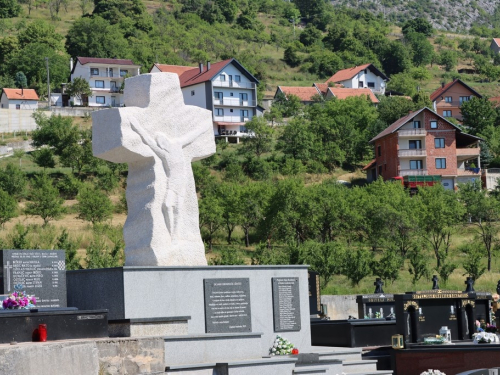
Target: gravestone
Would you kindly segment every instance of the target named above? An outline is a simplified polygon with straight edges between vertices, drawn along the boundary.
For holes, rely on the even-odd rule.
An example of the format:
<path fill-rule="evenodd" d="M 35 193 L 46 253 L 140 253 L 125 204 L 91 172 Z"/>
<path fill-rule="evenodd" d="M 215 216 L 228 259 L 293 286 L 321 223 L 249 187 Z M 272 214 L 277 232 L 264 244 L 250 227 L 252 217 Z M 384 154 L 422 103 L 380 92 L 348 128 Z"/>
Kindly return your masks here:
<path fill-rule="evenodd" d="M 476 304 L 476 292 L 471 292 L 436 290 L 431 290 L 427 291 L 409 292 L 395 296 L 395 305 L 397 320 L 397 327 L 398 333 L 403 335 L 406 343 L 422 343 L 425 337 L 438 335 L 441 326 L 447 326 L 451 331 L 452 340 L 465 340 L 470 339 L 475 330 Z"/>
<path fill-rule="evenodd" d="M 476 292 L 476 308 L 475 306 L 476 319 L 482 323 L 489 324 L 496 323 L 491 321 L 490 309 L 492 297 L 491 293 L 487 292 Z"/>
<path fill-rule="evenodd" d="M 273 277 L 272 282 L 273 308 L 274 324 L 274 332 L 301 331 L 300 301 L 299 288 L 299 278 L 293 278 Z"/>
<path fill-rule="evenodd" d="M 309 300 L 309 305 L 310 315 L 317 315 L 322 313 L 321 308 L 320 282 L 318 273 L 310 270 L 308 272 Z"/>
<path fill-rule="evenodd" d="M 375 290 L 374 294 L 362 295 L 358 295 L 356 299 L 358 306 L 358 319 L 368 319 L 379 318 L 394 317 L 395 312 L 394 307 L 394 298 L 393 294 L 385 294 L 382 289 L 383 283 L 380 278 L 376 278 L 376 281 L 374 282 Z"/>
<path fill-rule="evenodd" d="M 14 286 L 20 284 L 24 287 L 21 289 L 28 294 L 35 296 L 37 301 L 36 308 L 58 308 L 67 306 L 66 280 L 65 261 L 65 252 L 62 250 L 0 250 L 0 260 L 2 267 L 0 271 L 0 284 L 2 289 L 0 294 L 11 294 L 14 290 Z"/>
<path fill-rule="evenodd" d="M 252 332 L 251 319 L 250 290 L 249 278 L 236 278 L 234 279 L 204 279 L 205 306 L 205 313 L 206 333 Z"/>

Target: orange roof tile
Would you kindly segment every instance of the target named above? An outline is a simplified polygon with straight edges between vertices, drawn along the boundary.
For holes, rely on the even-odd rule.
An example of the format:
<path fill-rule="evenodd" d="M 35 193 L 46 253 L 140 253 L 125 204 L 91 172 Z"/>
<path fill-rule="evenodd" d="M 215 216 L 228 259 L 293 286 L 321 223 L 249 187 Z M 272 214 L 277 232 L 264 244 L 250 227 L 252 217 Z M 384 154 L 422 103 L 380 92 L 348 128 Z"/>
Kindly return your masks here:
<path fill-rule="evenodd" d="M 39 98 L 35 90 L 33 89 L 17 89 L 3 88 L 3 92 L 9 100 L 39 100 Z"/>
<path fill-rule="evenodd" d="M 329 87 L 328 90 L 338 99 L 346 99 L 347 97 L 360 96 L 368 96 L 372 102 L 373 103 L 379 103 L 379 100 L 377 98 L 369 88 L 361 88 L 357 89 L 347 88 L 337 88 Z"/>
<path fill-rule="evenodd" d="M 372 159 L 367 165 L 362 168 L 362 170 L 368 170 L 376 166 L 376 159 Z"/>
<path fill-rule="evenodd" d="M 316 95 L 321 95 L 321 92 L 315 87 L 296 87 L 278 86 L 278 90 L 279 90 L 285 94 L 285 96 L 292 95 L 296 96 L 302 101 L 312 101 L 312 97 Z"/>
<path fill-rule="evenodd" d="M 372 63 L 362 65 L 341 70 L 337 72 L 331 77 L 325 83 L 334 82 L 340 82 L 351 79 L 356 75 L 363 70 L 368 69 L 375 71 L 376 74 L 380 76 L 386 80 L 389 78 L 383 74 L 380 70 L 376 68 Z"/>
<path fill-rule="evenodd" d="M 456 79 L 451 82 L 439 88 L 433 92 L 430 96 L 431 101 L 433 101 L 433 102 L 439 98 L 439 96 L 441 96 L 449 89 L 454 85 L 458 83 L 459 84 L 460 84 L 466 88 L 472 93 L 476 96 L 480 98 L 483 96 L 459 79 Z"/>
<path fill-rule="evenodd" d="M 493 41 L 498 45 L 496 46 L 500 46 L 500 38 L 493 38 Z"/>

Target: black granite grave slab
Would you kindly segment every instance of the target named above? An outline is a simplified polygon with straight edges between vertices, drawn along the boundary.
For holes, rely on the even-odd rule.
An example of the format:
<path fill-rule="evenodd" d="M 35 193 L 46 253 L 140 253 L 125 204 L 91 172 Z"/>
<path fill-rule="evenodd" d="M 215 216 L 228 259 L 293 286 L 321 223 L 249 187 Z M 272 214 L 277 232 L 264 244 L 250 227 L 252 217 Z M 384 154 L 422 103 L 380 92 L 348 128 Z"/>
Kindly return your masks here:
<path fill-rule="evenodd" d="M 21 342 L 28 342 L 33 341 L 34 331 L 38 328 L 39 324 L 46 324 L 47 328 L 47 341 L 56 340 L 78 339 L 87 338 L 99 338 L 108 337 L 108 329 L 107 310 L 79 311 L 75 309 L 40 309 L 36 312 L 28 310 L 3 310 L 0 314 L 0 343 Z"/>
<path fill-rule="evenodd" d="M 38 308 L 53 307 L 67 307 L 66 281 L 65 262 L 65 254 L 64 250 L 0 250 L 0 294 L 8 294 L 14 292 L 14 286 L 18 284 L 22 285 L 25 292 L 36 297 Z"/>
<path fill-rule="evenodd" d="M 310 315 L 316 315 L 321 314 L 321 303 L 320 286 L 319 273 L 309 270 L 308 273 L 309 300 Z"/>
<path fill-rule="evenodd" d="M 273 306 L 274 332 L 301 331 L 300 301 L 299 284 L 299 278 L 281 278 L 272 278 Z"/>
<path fill-rule="evenodd" d="M 476 291 L 475 310 L 476 316 L 476 320 L 478 320 L 482 323 L 487 323 L 492 324 L 490 312 L 492 296 L 491 293 L 485 292 L 480 292 Z"/>
<path fill-rule="evenodd" d="M 397 333 L 395 319 L 366 319 L 336 320 L 332 321 L 316 319 L 311 319 L 311 340 L 313 346 L 351 347 L 391 346 L 391 337 Z"/>
<path fill-rule="evenodd" d="M 250 287 L 248 278 L 225 278 L 223 279 L 204 279 L 205 313 L 205 325 L 206 333 L 222 333 L 245 332 L 252 332 L 251 321 Z"/>
<path fill-rule="evenodd" d="M 387 317 L 394 316 L 395 312 L 394 303 L 394 298 L 393 294 L 370 294 L 366 295 L 359 295 L 355 298 L 358 305 L 358 319 L 365 319 L 363 318 L 371 319 L 376 318 L 376 313 L 380 314 L 379 318 L 383 318 Z"/>
<path fill-rule="evenodd" d="M 410 292 L 399 295 L 395 295 L 395 304 L 397 320 L 397 329 L 398 333 L 403 335 L 406 343 L 417 343 L 422 342 L 426 336 L 434 336 L 438 334 L 441 327 L 446 325 L 451 331 L 452 340 L 465 340 L 470 339 L 475 331 L 474 323 L 476 314 L 475 310 L 476 302 L 476 292 L 470 292 L 437 290 L 431 290 L 429 291 Z"/>

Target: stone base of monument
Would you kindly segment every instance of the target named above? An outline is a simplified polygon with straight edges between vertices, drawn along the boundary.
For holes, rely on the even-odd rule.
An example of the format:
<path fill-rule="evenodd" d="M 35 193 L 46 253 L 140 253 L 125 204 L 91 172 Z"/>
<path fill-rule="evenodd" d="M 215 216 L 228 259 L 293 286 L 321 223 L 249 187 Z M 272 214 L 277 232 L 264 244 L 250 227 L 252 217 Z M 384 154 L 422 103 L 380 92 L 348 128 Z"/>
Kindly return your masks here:
<path fill-rule="evenodd" d="M 0 343 L 21 342 L 29 342 L 38 340 L 35 332 L 39 327 L 40 324 L 45 324 L 47 329 L 47 341 L 59 340 L 108 337 L 107 310 L 78 311 L 77 309 L 67 308 L 52 309 L 24 310 L 0 310 Z"/>
<path fill-rule="evenodd" d="M 188 334 L 188 322 L 191 317 L 185 316 L 183 317 L 170 317 L 156 318 L 134 319 L 111 320 L 108 322 L 109 326 L 109 337 L 145 337 L 160 336 L 183 335 Z"/>
<path fill-rule="evenodd" d="M 164 342 L 164 360 L 167 374 L 253 375 L 311 374 L 335 374 L 343 372 L 377 373 L 375 361 L 361 361 L 361 351 L 346 354 L 346 350 L 339 348 L 320 348 L 311 346 L 308 279 L 307 266 L 250 266 L 170 267 L 125 267 L 109 269 L 67 271 L 68 304 L 83 309 L 108 309 L 112 335 L 122 330 L 120 334 L 134 336 L 142 329 L 142 333 L 162 335 Z M 269 352 L 278 334 L 287 339 L 303 354 L 316 353 L 316 357 L 288 356 L 269 357 Z M 167 333 L 168 322 L 177 322 L 180 333 Z"/>
<path fill-rule="evenodd" d="M 361 319 L 339 320 L 311 320 L 311 336 L 312 344 L 318 346 L 349 347 L 360 347 L 391 346 L 391 336 L 397 334 L 396 325 L 396 321 L 393 317 L 392 319 Z"/>

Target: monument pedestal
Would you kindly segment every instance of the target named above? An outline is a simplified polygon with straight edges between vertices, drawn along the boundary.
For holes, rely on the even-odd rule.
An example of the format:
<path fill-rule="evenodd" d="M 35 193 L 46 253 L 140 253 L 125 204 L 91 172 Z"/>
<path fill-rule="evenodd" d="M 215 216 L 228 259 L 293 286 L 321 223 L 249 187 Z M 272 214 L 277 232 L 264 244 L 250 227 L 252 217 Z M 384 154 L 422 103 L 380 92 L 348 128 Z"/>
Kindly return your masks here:
<path fill-rule="evenodd" d="M 314 374 L 344 373 L 343 352 L 332 348 L 315 348 L 311 346 L 308 277 L 307 266 L 295 265 L 290 266 L 133 267 L 71 271 L 67 271 L 68 303 L 81 309 L 92 309 L 107 308 L 111 325 L 122 325 L 122 335 L 134 336 L 134 328 L 139 324 L 147 324 L 147 335 L 163 336 L 166 373 L 185 374 L 195 374 L 279 375 L 305 373 Z M 301 354 L 318 353 L 313 359 L 305 360 L 296 356 L 269 356 L 269 351 L 278 335 L 284 337 L 297 347 Z M 344 366 L 360 366 L 369 373 L 377 372 L 373 361 L 362 362 L 360 351 L 355 353 L 356 360 L 349 359 Z M 187 330 L 178 334 L 166 333 L 162 330 L 168 321 L 187 324 Z"/>

